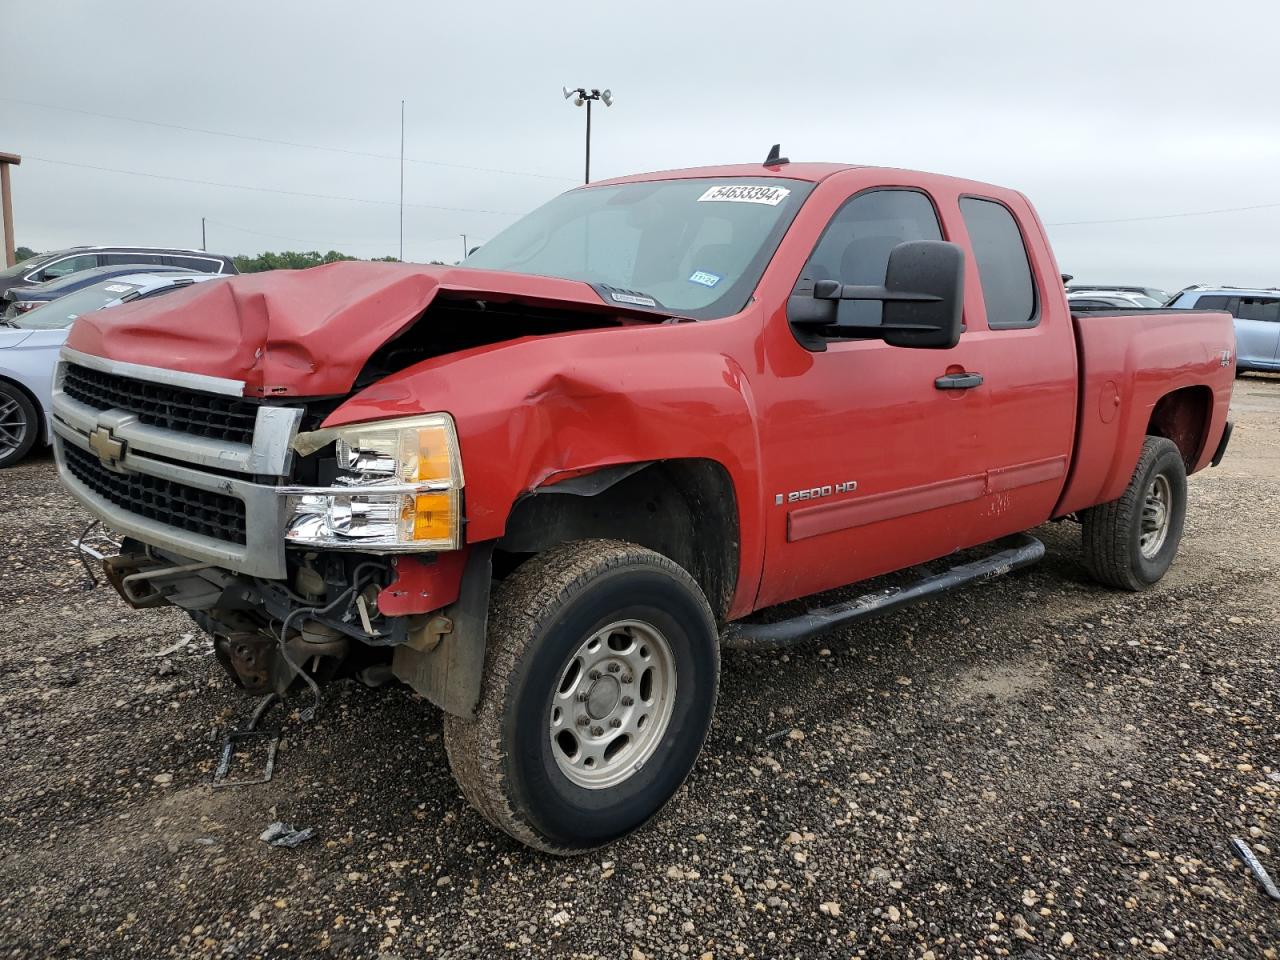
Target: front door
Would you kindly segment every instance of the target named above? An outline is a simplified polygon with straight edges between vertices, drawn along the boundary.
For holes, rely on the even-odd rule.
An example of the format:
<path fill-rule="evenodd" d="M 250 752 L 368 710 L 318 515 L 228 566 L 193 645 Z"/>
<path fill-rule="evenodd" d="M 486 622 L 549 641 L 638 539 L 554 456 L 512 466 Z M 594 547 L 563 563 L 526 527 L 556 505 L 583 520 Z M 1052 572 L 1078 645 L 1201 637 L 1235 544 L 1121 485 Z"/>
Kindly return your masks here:
<path fill-rule="evenodd" d="M 774 375 L 768 397 L 762 397 L 761 425 L 767 514 L 764 571 L 756 606 L 762 607 L 943 556 L 971 543 L 978 502 L 987 494 L 983 450 L 990 444 L 989 391 L 982 387 L 951 389 L 944 384 L 967 383 L 964 374 L 983 371 L 984 343 L 967 331 L 950 351 L 891 347 L 880 341 L 829 339 L 822 351 L 805 348 L 792 336 L 784 318 L 774 317 L 766 337 L 767 360 Z M 830 278 L 853 284 L 883 284 L 890 250 L 903 241 L 944 239 L 933 200 L 921 190 L 873 189 L 853 196 L 834 214 L 803 270 L 801 283 Z M 864 301 L 840 302 L 841 320 L 876 323 L 881 303 Z"/>

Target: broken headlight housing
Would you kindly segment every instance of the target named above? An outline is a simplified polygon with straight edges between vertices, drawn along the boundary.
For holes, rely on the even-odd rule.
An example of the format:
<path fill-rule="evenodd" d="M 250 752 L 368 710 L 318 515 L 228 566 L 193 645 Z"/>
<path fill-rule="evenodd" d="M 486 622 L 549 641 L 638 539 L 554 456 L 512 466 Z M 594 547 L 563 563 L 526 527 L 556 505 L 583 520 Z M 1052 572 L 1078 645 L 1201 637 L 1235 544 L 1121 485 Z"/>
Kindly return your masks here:
<path fill-rule="evenodd" d="M 388 420 L 318 431 L 298 437 L 304 448 L 317 449 L 331 441 L 337 472 L 332 487 L 282 487 L 290 502 L 285 537 L 290 545 L 371 551 L 449 550 L 461 547 L 461 496 L 463 477 L 455 425 L 448 414 L 438 413 L 425 416 Z"/>

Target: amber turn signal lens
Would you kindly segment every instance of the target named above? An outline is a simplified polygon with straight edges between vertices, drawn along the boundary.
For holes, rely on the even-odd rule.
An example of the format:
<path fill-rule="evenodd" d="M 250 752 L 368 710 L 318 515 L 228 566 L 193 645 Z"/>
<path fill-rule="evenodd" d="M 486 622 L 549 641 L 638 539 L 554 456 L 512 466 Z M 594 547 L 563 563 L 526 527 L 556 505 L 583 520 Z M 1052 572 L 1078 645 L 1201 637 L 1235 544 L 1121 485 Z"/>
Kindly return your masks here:
<path fill-rule="evenodd" d="M 417 494 L 411 498 L 413 518 L 413 541 L 447 540 L 453 536 L 453 497 L 449 492 Z"/>

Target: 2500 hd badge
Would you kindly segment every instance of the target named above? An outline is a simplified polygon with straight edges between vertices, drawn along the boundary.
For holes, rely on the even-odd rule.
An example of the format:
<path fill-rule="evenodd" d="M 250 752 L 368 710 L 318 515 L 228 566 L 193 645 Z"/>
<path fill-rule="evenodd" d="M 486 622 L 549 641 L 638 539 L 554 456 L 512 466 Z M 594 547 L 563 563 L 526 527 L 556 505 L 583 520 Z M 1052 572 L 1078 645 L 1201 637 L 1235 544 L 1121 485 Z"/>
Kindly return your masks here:
<path fill-rule="evenodd" d="M 858 482 L 853 480 L 806 489 L 792 491 L 784 495 L 780 493 L 775 495 L 775 505 L 779 505 L 816 499 L 840 493 L 851 493 L 857 490 Z"/>

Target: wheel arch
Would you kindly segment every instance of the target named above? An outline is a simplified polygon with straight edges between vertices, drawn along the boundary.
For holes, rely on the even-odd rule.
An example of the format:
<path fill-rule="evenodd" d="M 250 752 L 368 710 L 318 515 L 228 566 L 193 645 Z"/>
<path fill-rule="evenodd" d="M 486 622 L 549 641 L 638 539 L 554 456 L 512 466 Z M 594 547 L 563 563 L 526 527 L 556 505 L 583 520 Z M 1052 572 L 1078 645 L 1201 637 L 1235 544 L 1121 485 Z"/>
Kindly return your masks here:
<path fill-rule="evenodd" d="M 1162 437 L 1171 441 L 1178 447 L 1188 473 L 1192 472 L 1204 453 L 1212 420 L 1214 397 L 1212 390 L 1206 385 L 1192 385 L 1175 390 L 1161 396 L 1154 405 L 1146 430 L 1146 435 Z"/>
<path fill-rule="evenodd" d="M 699 585 L 718 620 L 725 620 L 737 586 L 740 559 L 739 508 L 732 479 L 726 467 L 712 459 L 692 458 L 616 464 L 533 489 L 516 501 L 508 518 L 504 535 L 495 543 L 499 553 L 516 558 L 536 554 L 569 540 L 610 539 L 634 543 L 660 553 L 683 567 Z"/>

